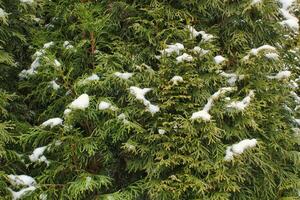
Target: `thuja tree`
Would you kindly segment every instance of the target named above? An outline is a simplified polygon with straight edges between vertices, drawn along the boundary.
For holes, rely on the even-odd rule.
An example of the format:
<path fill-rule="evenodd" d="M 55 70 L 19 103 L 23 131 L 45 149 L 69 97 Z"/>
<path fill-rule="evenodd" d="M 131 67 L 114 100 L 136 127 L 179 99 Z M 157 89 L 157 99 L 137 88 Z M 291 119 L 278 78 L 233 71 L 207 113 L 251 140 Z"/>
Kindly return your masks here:
<path fill-rule="evenodd" d="M 11 174 L 21 173 L 19 174 L 27 173 L 25 164 L 22 161 L 22 149 L 18 141 L 18 137 L 22 132 L 26 131 L 29 125 L 25 122 L 30 116 L 30 114 L 26 113 L 26 106 L 22 103 L 22 99 L 17 89 L 18 74 L 23 64 L 27 62 L 26 50 L 28 46 L 27 41 L 34 17 L 32 7 L 29 5 L 20 3 L 19 1 L 10 1 L 2 0 L 0 3 L 0 72 L 1 70 L 0 79 L 0 164 L 0 199 L 10 199 L 11 194 L 7 188 L 11 186 L 7 176 Z"/>
<path fill-rule="evenodd" d="M 34 191 L 28 198 L 39 197 L 53 199 L 228 199 L 298 199 L 299 171 L 299 147 L 297 143 L 297 134 L 299 123 L 296 112 L 292 110 L 297 106 L 297 83 L 296 74 L 299 63 L 295 61 L 296 51 L 287 51 L 294 47 L 298 29 L 298 20 L 292 12 L 298 3 L 291 1 L 216 1 L 209 1 L 67 1 L 50 1 L 45 3 L 42 15 L 45 27 L 37 31 L 35 36 L 33 62 L 29 68 L 19 73 L 22 80 L 20 86 L 29 93 L 26 101 L 35 114 L 35 127 L 22 136 L 22 141 L 29 157 L 24 161 L 32 171 L 28 174 L 34 178 Z"/>

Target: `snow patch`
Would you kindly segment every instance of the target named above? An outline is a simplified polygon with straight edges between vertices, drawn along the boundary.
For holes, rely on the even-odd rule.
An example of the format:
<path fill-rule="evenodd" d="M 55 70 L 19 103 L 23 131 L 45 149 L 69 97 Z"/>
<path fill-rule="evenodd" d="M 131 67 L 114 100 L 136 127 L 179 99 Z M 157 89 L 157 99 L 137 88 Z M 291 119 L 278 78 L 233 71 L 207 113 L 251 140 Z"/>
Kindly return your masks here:
<path fill-rule="evenodd" d="M 228 78 L 227 82 L 230 86 L 234 86 L 237 80 L 241 80 L 244 79 L 244 75 L 239 75 L 235 73 L 227 73 L 221 70 L 218 70 L 220 71 L 216 71 L 220 73 L 220 75 L 226 78 Z"/>
<path fill-rule="evenodd" d="M 177 63 L 180 63 L 184 61 L 189 62 L 193 61 L 193 57 L 190 55 L 186 53 L 185 53 L 182 55 L 177 57 L 176 59 Z"/>
<path fill-rule="evenodd" d="M 67 41 L 64 41 L 63 46 L 65 49 L 71 49 L 75 47 L 69 43 L 71 42 Z"/>
<path fill-rule="evenodd" d="M 50 126 L 52 128 L 58 125 L 62 125 L 63 121 L 61 118 L 52 118 L 48 120 L 44 122 L 43 122 L 41 126 L 44 127 Z"/>
<path fill-rule="evenodd" d="M 201 47 L 197 46 L 196 45 L 193 49 L 193 52 L 197 53 L 201 56 L 202 56 L 208 53 L 210 51 L 208 50 L 202 49 Z"/>
<path fill-rule="evenodd" d="M 65 116 L 69 114 L 69 112 L 70 114 L 72 110 L 68 108 L 64 110 L 64 114 Z"/>
<path fill-rule="evenodd" d="M 151 104 L 152 103 L 145 98 L 146 93 L 147 93 L 153 89 L 149 88 L 140 88 L 133 86 L 131 86 L 130 89 L 130 93 L 136 97 L 136 99 L 142 101 L 143 103 L 152 114 L 154 114 L 158 112 L 159 112 L 160 108 L 158 106 Z"/>
<path fill-rule="evenodd" d="M 102 100 L 99 104 L 99 107 L 98 105 L 99 110 L 104 110 L 113 108 L 113 105 L 112 107 L 111 103 L 103 101 Z"/>
<path fill-rule="evenodd" d="M 174 85 L 177 85 L 178 83 L 179 82 L 183 82 L 183 78 L 180 76 L 175 76 L 169 81 L 173 82 Z"/>
<path fill-rule="evenodd" d="M 176 53 L 178 56 L 180 53 L 180 51 L 184 49 L 184 45 L 180 43 L 174 43 L 176 44 L 167 45 L 167 48 L 159 52 L 163 55 L 165 55 L 169 56 L 173 53 Z"/>
<path fill-rule="evenodd" d="M 89 96 L 87 94 L 83 94 L 81 95 L 70 104 L 69 107 L 72 109 L 78 109 L 82 110 L 86 109 L 89 105 Z"/>
<path fill-rule="evenodd" d="M 254 5 L 262 2 L 262 0 L 252 0 L 251 6 L 252 5 Z"/>
<path fill-rule="evenodd" d="M 276 53 L 267 53 L 266 52 L 265 57 L 271 60 L 278 60 L 279 59 L 279 55 Z"/>
<path fill-rule="evenodd" d="M 299 19 L 292 14 L 290 12 L 290 8 L 295 1 L 296 0 L 279 0 L 279 1 L 282 5 L 282 9 L 281 7 L 280 11 L 282 15 L 285 19 L 286 20 L 281 21 L 280 24 L 287 27 L 296 32 L 298 32 L 299 28 Z"/>
<path fill-rule="evenodd" d="M 267 78 L 272 79 L 279 79 L 277 80 L 285 79 L 289 78 L 291 75 L 291 71 L 285 70 L 286 71 L 282 71 L 278 72 L 275 76 L 267 76 Z"/>
<path fill-rule="evenodd" d="M 123 113 L 122 113 L 116 117 L 118 118 L 116 119 L 122 120 L 124 124 L 128 124 L 129 122 L 127 119 L 126 115 Z"/>
<path fill-rule="evenodd" d="M 130 78 L 134 75 L 133 73 L 129 73 L 127 72 L 123 73 L 119 72 L 115 72 L 114 75 L 122 79 L 128 80 Z"/>
<path fill-rule="evenodd" d="M 36 70 L 38 69 L 40 65 L 40 61 L 42 57 L 45 53 L 46 51 L 44 50 L 50 47 L 55 43 L 53 42 L 49 42 L 45 44 L 44 43 L 43 49 L 37 51 L 33 56 L 35 59 L 32 63 L 28 70 L 25 70 L 25 69 L 20 72 L 19 75 L 20 78 L 26 78 L 31 75 L 36 74 L 37 72 Z M 57 62 L 56 64 L 58 64 Z"/>
<path fill-rule="evenodd" d="M 57 84 L 55 80 L 53 80 L 49 82 L 50 85 L 54 90 L 58 90 L 60 87 L 61 86 Z"/>
<path fill-rule="evenodd" d="M 219 64 L 225 61 L 227 59 L 223 57 L 224 56 L 218 55 L 214 57 L 214 62 L 217 64 Z"/>
<path fill-rule="evenodd" d="M 8 16 L 8 12 L 7 14 L 1 7 L 0 10 L 0 18 L 6 18 Z"/>
<path fill-rule="evenodd" d="M 30 161 L 33 162 L 45 162 L 47 165 L 48 166 L 50 162 L 47 159 L 43 154 L 44 154 L 44 152 L 47 148 L 47 146 L 41 146 L 43 147 L 39 147 L 35 149 L 34 149 L 33 153 L 30 155 L 29 156 Z"/>
<path fill-rule="evenodd" d="M 189 30 L 191 39 L 193 39 L 200 35 L 202 36 L 202 41 L 205 42 L 209 41 L 209 40 L 213 39 L 213 35 L 209 34 L 208 34 L 204 31 L 199 31 L 199 32 L 192 26 L 188 25 L 187 28 Z"/>
<path fill-rule="evenodd" d="M 218 99 L 219 97 L 227 92 L 229 92 L 235 90 L 235 88 L 231 87 L 223 87 L 216 92 L 208 99 L 207 103 L 201 111 L 195 112 L 193 113 L 191 118 L 189 118 L 193 120 L 195 119 L 199 119 L 199 118 L 205 121 L 210 121 L 211 117 L 211 115 L 209 113 L 210 110 L 213 105 L 214 101 Z"/>
<path fill-rule="evenodd" d="M 34 0 L 20 0 L 21 3 L 25 3 L 30 4 L 34 3 Z"/>
<path fill-rule="evenodd" d="M 226 152 L 225 158 L 224 159 L 225 161 L 229 161 L 232 160 L 235 155 L 239 155 L 243 153 L 247 149 L 255 147 L 257 143 L 257 140 L 255 139 L 247 139 L 243 140 L 238 143 L 234 144 L 231 146 L 227 147 Z"/>
<path fill-rule="evenodd" d="M 236 101 L 232 102 L 226 106 L 229 108 L 231 108 L 236 109 L 242 111 L 247 107 L 249 106 L 251 99 L 252 98 L 254 97 L 254 92 L 252 89 L 247 96 L 241 101 Z"/>
<path fill-rule="evenodd" d="M 163 129 L 158 129 L 158 133 L 161 135 L 163 135 L 167 132 Z"/>
<path fill-rule="evenodd" d="M 30 187 L 24 188 L 22 189 L 17 192 L 16 192 L 9 188 L 8 189 L 11 193 L 13 197 L 13 200 L 17 200 L 22 198 L 24 196 L 30 192 L 34 191 L 36 188 L 37 187 L 31 186 Z"/>
<path fill-rule="evenodd" d="M 27 175 L 8 175 L 9 181 L 10 181 L 12 185 L 17 186 L 32 186 L 36 184 L 36 181 L 31 177 Z"/>

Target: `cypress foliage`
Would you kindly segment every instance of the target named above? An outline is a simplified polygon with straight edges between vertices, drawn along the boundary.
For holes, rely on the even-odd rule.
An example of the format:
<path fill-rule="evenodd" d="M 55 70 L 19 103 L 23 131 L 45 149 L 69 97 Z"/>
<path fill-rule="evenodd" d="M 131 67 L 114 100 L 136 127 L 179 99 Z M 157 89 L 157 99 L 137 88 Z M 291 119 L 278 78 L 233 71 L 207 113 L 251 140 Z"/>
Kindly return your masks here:
<path fill-rule="evenodd" d="M 35 113 L 32 123 L 37 125 L 22 135 L 20 141 L 29 157 L 25 159 L 30 176 L 34 177 L 37 183 L 35 190 L 29 194 L 28 199 L 213 199 L 297 199 L 299 186 L 299 114 L 297 110 L 297 76 L 299 64 L 299 53 L 296 48 L 297 27 L 287 24 L 280 10 L 288 12 L 293 16 L 298 15 L 297 2 L 287 7 L 279 1 L 224 1 L 220 0 L 202 1 L 135 1 L 131 0 L 115 1 L 65 1 L 53 0 L 44 2 L 42 9 L 38 13 L 41 17 L 40 26 L 34 33 L 32 44 L 36 52 L 33 56 L 31 66 L 19 74 L 21 80 L 19 87 L 28 94 L 25 100 L 30 109 Z"/>
<path fill-rule="evenodd" d="M 0 3 L 0 72 L 1 70 L 0 79 L 0 164 L 0 199 L 11 199 L 11 193 L 8 188 L 10 185 L 8 178 L 8 174 L 20 174 L 27 173 L 21 146 L 18 139 L 20 134 L 27 131 L 29 124 L 26 122 L 30 116 L 27 112 L 26 106 L 22 101 L 21 95 L 18 91 L 18 74 L 23 64 L 27 62 L 27 56 L 28 42 L 30 31 L 33 26 L 33 16 L 34 16 L 32 7 L 26 4 L 22 4 L 18 1 L 12 0 L 2 0 Z"/>

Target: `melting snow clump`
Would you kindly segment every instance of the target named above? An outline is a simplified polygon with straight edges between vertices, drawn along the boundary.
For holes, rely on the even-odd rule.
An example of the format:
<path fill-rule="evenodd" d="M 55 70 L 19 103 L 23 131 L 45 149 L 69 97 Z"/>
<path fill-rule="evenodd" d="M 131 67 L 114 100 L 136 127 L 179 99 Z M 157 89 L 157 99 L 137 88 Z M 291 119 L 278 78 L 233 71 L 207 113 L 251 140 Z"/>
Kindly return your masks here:
<path fill-rule="evenodd" d="M 197 46 L 193 48 L 193 52 L 200 54 L 201 56 L 206 54 L 210 51 L 208 50 L 203 49 L 198 46 Z"/>
<path fill-rule="evenodd" d="M 180 76 L 175 76 L 169 81 L 173 82 L 174 85 L 177 85 L 178 83 L 179 82 L 183 82 L 183 78 Z"/>
<path fill-rule="evenodd" d="M 8 189 L 11 193 L 13 197 L 13 200 L 23 199 L 21 198 L 30 192 L 34 191 L 36 188 L 35 186 L 29 186 L 31 187 L 24 188 L 22 189 L 17 192 L 16 192 L 9 188 Z"/>
<path fill-rule="evenodd" d="M 190 55 L 186 53 L 183 53 L 183 55 L 177 57 L 176 59 L 177 63 L 180 63 L 184 61 L 190 62 L 193 61 L 193 57 Z"/>
<path fill-rule="evenodd" d="M 191 119 L 199 119 L 199 118 L 205 121 L 210 121 L 211 117 L 211 114 L 210 116 L 209 111 L 213 105 L 214 101 L 218 99 L 219 97 L 227 92 L 233 91 L 236 88 L 230 87 L 225 87 L 220 89 L 216 92 L 209 98 L 207 103 L 202 110 L 197 112 L 193 113 Z"/>
<path fill-rule="evenodd" d="M 239 155 L 243 153 L 245 150 L 256 146 L 257 142 L 257 140 L 255 139 L 247 139 L 243 140 L 238 143 L 234 144 L 231 146 L 227 147 L 226 152 L 225 158 L 224 159 L 225 161 L 229 161 L 232 160 L 235 155 Z"/>
<path fill-rule="evenodd" d="M 78 109 L 82 110 L 86 109 L 89 105 L 89 96 L 87 94 L 83 94 L 80 96 L 72 102 L 69 106 L 71 109 Z"/>
<path fill-rule="evenodd" d="M 104 110 L 108 109 L 112 107 L 111 103 L 103 101 L 101 101 L 99 105 L 99 110 Z"/>
<path fill-rule="evenodd" d="M 175 43 L 177 44 L 167 45 L 167 48 L 161 51 L 160 51 L 162 55 L 166 55 L 169 56 L 173 53 L 176 53 L 178 56 L 180 53 L 180 51 L 184 49 L 184 45 L 180 43 Z"/>
<path fill-rule="evenodd" d="M 227 73 L 221 70 L 217 71 L 221 74 L 220 75 L 226 78 L 228 78 L 227 82 L 230 86 L 234 86 L 237 80 L 241 80 L 244 79 L 244 75 L 239 75 L 235 73 Z"/>
<path fill-rule="evenodd" d="M 232 102 L 228 105 L 227 106 L 228 108 L 232 108 L 242 111 L 248 106 L 249 106 L 250 102 L 252 97 L 254 97 L 254 91 L 251 90 L 247 96 L 241 101 L 236 101 Z"/>
<path fill-rule="evenodd" d="M 152 114 L 154 114 L 160 110 L 158 106 L 151 104 L 152 103 L 145 98 L 146 93 L 147 93 L 153 89 L 149 88 L 140 88 L 133 86 L 131 86 L 130 89 L 130 93 L 136 97 L 136 99 L 137 99 L 143 102 L 143 103 Z"/>
<path fill-rule="evenodd" d="M 61 86 L 57 84 L 55 80 L 54 80 L 50 81 L 50 83 L 51 86 L 54 90 L 58 90 L 60 87 Z"/>
<path fill-rule="evenodd" d="M 32 186 L 36 184 L 36 181 L 31 177 L 27 175 L 8 175 L 8 177 L 12 185 L 17 186 L 21 185 L 22 186 Z"/>
<path fill-rule="evenodd" d="M 45 149 L 46 151 L 47 146 L 42 146 L 44 147 L 39 147 L 35 149 L 34 150 L 32 154 L 30 155 L 29 156 L 30 161 L 33 162 L 45 162 L 47 165 L 48 166 L 50 162 L 47 159 L 44 155 L 43 156 Z"/>
<path fill-rule="evenodd" d="M 219 64 L 225 61 L 227 59 L 223 57 L 224 56 L 218 55 L 214 57 L 214 60 L 216 64 Z"/>
<path fill-rule="evenodd" d="M 278 80 L 282 79 L 286 79 L 290 77 L 291 75 L 291 71 L 289 71 L 285 70 L 287 71 L 282 71 L 278 72 L 275 76 L 267 76 L 267 78 L 272 79 L 278 79 Z"/>
<path fill-rule="evenodd" d="M 115 72 L 114 75 L 122 79 L 125 79 L 126 80 L 132 77 L 133 75 L 133 73 L 129 73 L 127 72 L 123 73 L 119 72 Z"/>
<path fill-rule="evenodd" d="M 209 34 L 208 34 L 204 31 L 199 31 L 199 32 L 193 27 L 189 25 L 187 27 L 188 31 L 189 29 L 191 39 L 195 38 L 200 35 L 202 36 L 202 41 L 205 42 L 209 41 L 209 40 L 213 39 L 213 35 Z"/>
<path fill-rule="evenodd" d="M 43 122 L 41 126 L 45 127 L 50 126 L 51 128 L 55 127 L 53 126 L 62 125 L 63 121 L 61 118 L 52 118 L 48 120 L 44 122 Z"/>

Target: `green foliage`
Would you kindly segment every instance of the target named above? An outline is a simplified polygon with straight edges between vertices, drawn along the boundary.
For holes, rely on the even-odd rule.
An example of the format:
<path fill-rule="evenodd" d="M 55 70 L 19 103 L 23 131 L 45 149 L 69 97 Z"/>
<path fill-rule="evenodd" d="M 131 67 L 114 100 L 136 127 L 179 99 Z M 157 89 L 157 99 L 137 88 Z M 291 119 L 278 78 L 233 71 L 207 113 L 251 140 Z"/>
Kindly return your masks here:
<path fill-rule="evenodd" d="M 7 187 L 12 187 L 4 175 L 10 173 L 31 175 L 37 182 L 35 191 L 27 195 L 26 199 L 37 199 L 46 195 L 48 199 L 188 199 L 232 200 L 269 199 L 297 199 L 299 186 L 299 125 L 295 119 L 299 118 L 299 110 L 295 109 L 298 104 L 291 92 L 298 93 L 297 88 L 290 85 L 299 83 L 299 49 L 295 49 L 298 36 L 278 23 L 282 19 L 279 2 L 268 0 L 253 5 L 250 0 L 236 1 L 227 0 L 193 1 L 122 0 L 118 1 L 60 0 L 36 1 L 33 5 L 14 2 L 18 9 L 10 11 L 14 6 L 5 1 L 2 5 L 8 13 L 14 12 L 13 18 L 8 15 L 2 18 L 0 41 L 4 51 L 0 56 L 0 60 L 7 68 L 8 75 L 3 74 L 3 80 L 14 80 L 11 89 L 16 85 L 27 107 L 22 105 L 16 113 L 27 112 L 25 119 L 35 127 L 30 128 L 21 120 L 15 125 L 16 129 L 11 130 L 12 124 L 8 122 L 0 122 L 0 155 L 4 155 L 8 163 L 12 160 L 24 161 L 16 166 L 8 165 L 3 171 L 0 181 L 0 193 L 8 199 Z M 232 160 L 224 160 L 226 148 L 243 140 L 253 138 L 258 141 L 256 146 L 234 156 Z M 162 50 L 175 43 L 182 43 L 185 47 L 179 54 L 186 53 L 193 57 L 192 61 L 177 62 L 178 54 L 161 55 Z M 72 109 L 67 115 L 64 110 L 70 107 L 70 103 L 84 93 L 89 95 L 89 106 L 84 109 Z M 202 109 L 209 99 L 214 99 L 209 113 L 212 120 L 191 119 L 192 114 Z M 255 93 L 246 109 L 231 109 L 227 106 L 231 102 L 240 101 L 252 91 Z M 0 111 L 8 114 L 7 107 L 11 108 L 8 102 L 19 97 L 3 92 L 0 96 Z M 136 97 L 130 90 L 131 86 L 153 89 L 146 94 L 146 99 Z M 212 35 L 213 39 L 206 41 L 203 33 L 193 39 L 188 29 L 188 25 Z M 291 76 L 280 80 L 267 78 L 283 70 L 291 71 Z M 52 127 L 42 125 L 47 119 L 63 118 L 63 123 Z M 221 72 L 234 73 L 241 76 L 232 84 Z M 8 26 L 13 19 L 17 25 L 28 19 L 28 24 L 13 31 Z M 255 53 L 249 53 L 262 45 L 273 45 L 277 51 L 268 49 Z M 217 97 L 211 96 L 221 88 L 232 86 L 232 90 Z M 126 80 L 116 76 L 115 72 L 131 72 L 133 76 Z M 38 159 L 31 158 L 37 148 L 45 148 Z M 17 82 L 16 71 L 21 71 L 20 63 L 28 68 L 20 73 L 20 81 Z M 217 55 L 225 56 L 225 61 L 219 64 L 214 61 Z M 33 28 L 29 21 L 36 16 L 41 18 Z M 101 101 L 109 103 L 108 109 L 98 109 Z M 159 105 L 159 112 L 150 112 L 150 105 Z M 25 154 L 19 156 L 9 150 L 14 147 Z M 209 51 L 200 53 L 193 50 L 197 46 Z M 11 45 L 6 42 L 13 36 L 18 42 Z M 171 79 L 179 75 L 183 80 L 176 83 Z M 31 34 L 29 42 L 24 40 L 27 30 Z M 278 55 L 279 59 L 265 57 L 271 53 Z M 14 50 L 19 41 L 24 45 Z M 95 80 L 88 80 L 92 75 L 99 77 Z M 295 4 L 295 15 L 300 15 Z M 31 13 L 23 16 L 23 12 Z"/>

